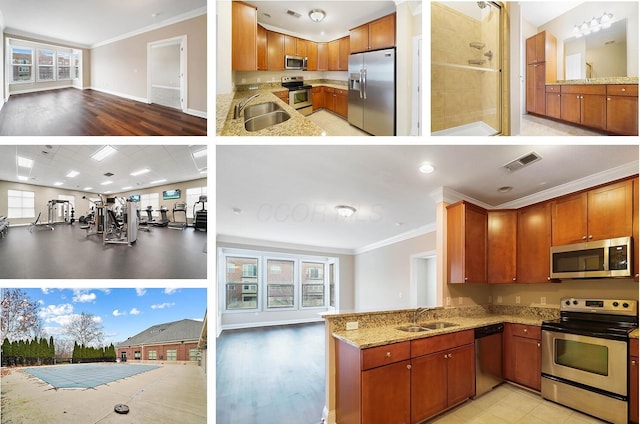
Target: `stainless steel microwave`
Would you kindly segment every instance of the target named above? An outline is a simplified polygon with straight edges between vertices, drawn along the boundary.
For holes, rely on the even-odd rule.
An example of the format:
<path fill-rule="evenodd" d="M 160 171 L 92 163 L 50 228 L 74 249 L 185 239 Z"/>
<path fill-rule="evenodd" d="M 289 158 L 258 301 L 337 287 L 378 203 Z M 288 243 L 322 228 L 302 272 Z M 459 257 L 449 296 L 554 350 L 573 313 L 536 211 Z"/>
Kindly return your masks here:
<path fill-rule="evenodd" d="M 556 279 L 615 277 L 630 277 L 632 273 L 632 248 L 631 237 L 617 238 L 559 246 L 552 246 L 550 254 L 551 278 Z"/>
<path fill-rule="evenodd" d="M 307 70 L 307 58 L 298 56 L 286 55 L 285 60 L 284 66 L 286 70 Z"/>

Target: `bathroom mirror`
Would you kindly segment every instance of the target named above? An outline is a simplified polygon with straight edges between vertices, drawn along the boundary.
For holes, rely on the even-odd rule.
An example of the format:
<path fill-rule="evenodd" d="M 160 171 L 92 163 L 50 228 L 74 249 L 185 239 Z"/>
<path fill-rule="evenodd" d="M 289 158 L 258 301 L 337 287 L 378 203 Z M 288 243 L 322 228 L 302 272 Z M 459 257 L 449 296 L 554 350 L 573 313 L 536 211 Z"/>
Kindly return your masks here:
<path fill-rule="evenodd" d="M 611 27 L 579 38 L 573 37 L 564 41 L 565 65 L 565 80 L 592 78 L 615 77 L 627 77 L 627 18 L 613 23 Z"/>

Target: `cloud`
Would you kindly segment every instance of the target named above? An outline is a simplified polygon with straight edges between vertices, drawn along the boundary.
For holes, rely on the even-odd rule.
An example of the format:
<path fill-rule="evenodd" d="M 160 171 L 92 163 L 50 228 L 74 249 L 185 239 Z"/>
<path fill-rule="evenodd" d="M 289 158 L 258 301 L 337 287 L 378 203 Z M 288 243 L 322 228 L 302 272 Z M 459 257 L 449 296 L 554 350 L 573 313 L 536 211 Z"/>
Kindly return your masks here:
<path fill-rule="evenodd" d="M 140 288 L 135 288 L 137 296 L 144 296 L 146 292 L 146 289 Z"/>
<path fill-rule="evenodd" d="M 134 307 L 134 308 L 131 309 L 129 313 L 131 315 L 138 315 L 142 312 L 138 310 L 138 309 Z"/>
<path fill-rule="evenodd" d="M 74 295 L 72 299 L 74 303 L 85 303 L 94 301 L 96 298 L 96 294 L 94 293 L 90 293 L 86 290 L 73 289 Z"/>
<path fill-rule="evenodd" d="M 170 295 L 175 293 L 179 290 L 176 288 L 165 288 L 164 291 L 164 293 Z"/>
<path fill-rule="evenodd" d="M 113 316 L 117 317 L 122 316 L 127 314 L 126 312 L 122 312 L 117 309 L 116 309 L 112 312 Z"/>
<path fill-rule="evenodd" d="M 162 309 L 174 306 L 175 304 L 174 302 L 168 303 L 170 302 L 166 302 L 161 304 L 157 304 L 151 305 L 152 310 L 153 309 Z"/>
<path fill-rule="evenodd" d="M 73 313 L 73 304 L 68 304 L 52 305 L 48 305 L 47 307 L 39 309 L 38 315 L 43 319 L 45 323 L 55 323 L 61 326 L 68 324 L 72 319 L 79 315 Z"/>
<path fill-rule="evenodd" d="M 52 290 L 53 289 L 45 288 L 41 288 L 42 293 L 46 295 L 48 295 Z"/>

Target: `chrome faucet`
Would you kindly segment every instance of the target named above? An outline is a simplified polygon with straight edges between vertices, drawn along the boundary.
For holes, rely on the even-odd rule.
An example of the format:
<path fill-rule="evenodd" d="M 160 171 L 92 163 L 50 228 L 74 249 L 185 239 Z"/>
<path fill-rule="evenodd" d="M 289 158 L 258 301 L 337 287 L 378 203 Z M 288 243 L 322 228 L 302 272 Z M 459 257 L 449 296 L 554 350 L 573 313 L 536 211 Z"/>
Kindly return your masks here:
<path fill-rule="evenodd" d="M 430 310 L 430 309 L 425 307 L 425 308 L 418 307 L 414 312 L 413 315 L 413 323 L 416 324 L 417 324 L 417 320 L 419 317 L 421 315 L 426 312 Z"/>
<path fill-rule="evenodd" d="M 245 107 L 248 102 L 259 95 L 260 94 L 255 94 L 253 95 L 248 97 L 244 99 L 235 105 L 234 112 L 234 116 L 233 120 L 239 118 L 242 111 Z"/>

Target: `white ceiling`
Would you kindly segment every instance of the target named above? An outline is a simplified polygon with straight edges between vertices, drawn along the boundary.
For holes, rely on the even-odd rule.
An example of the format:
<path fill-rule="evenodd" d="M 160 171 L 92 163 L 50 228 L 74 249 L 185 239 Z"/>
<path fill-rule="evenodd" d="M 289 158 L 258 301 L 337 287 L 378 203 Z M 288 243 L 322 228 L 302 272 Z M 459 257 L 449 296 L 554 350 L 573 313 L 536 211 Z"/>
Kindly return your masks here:
<path fill-rule="evenodd" d="M 217 232 L 219 239 L 230 241 L 245 239 L 355 251 L 435 224 L 435 201 L 431 194 L 446 187 L 492 207 L 518 207 L 622 177 L 638 173 L 638 146 L 512 145 L 478 146 L 217 146 L 217 189 Z M 509 173 L 501 166 L 532 151 L 539 153 L 543 159 L 525 168 Z M 354 205 L 358 212 L 348 219 L 338 218 L 333 207 L 340 204 Z M 435 165 L 436 171 L 429 175 L 421 174 L 416 170 L 424 160 Z M 514 190 L 505 194 L 496 191 L 503 186 L 512 186 Z"/>
<path fill-rule="evenodd" d="M 95 193 L 122 192 L 124 187 L 130 186 L 134 189 L 142 189 L 153 186 L 163 185 L 198 179 L 208 176 L 200 173 L 207 167 L 207 157 L 195 161 L 190 153 L 206 149 L 206 146 L 152 145 L 112 145 L 118 151 L 99 163 L 89 157 L 104 146 L 98 145 L 71 146 L 67 145 L 22 145 L 4 146 L 0 147 L 0 180 L 18 182 L 17 175 L 28 176 L 30 180 L 24 183 L 53 187 L 55 182 L 64 182 L 59 188 Z M 30 172 L 27 168 L 18 167 L 17 156 L 34 160 L 34 164 Z M 150 169 L 149 173 L 135 177 L 129 174 L 145 168 Z M 70 178 L 65 176 L 72 170 L 80 173 L 76 177 Z M 165 178 L 166 182 L 155 184 L 150 183 Z M 108 180 L 114 182 L 106 186 L 100 184 Z M 105 177 L 104 173 L 113 173 L 113 177 Z M 91 190 L 84 189 L 91 186 Z"/>
<path fill-rule="evenodd" d="M 539 27 L 583 3 L 578 1 L 547 1 L 543 2 L 535 1 L 521 1 L 520 3 L 522 16 L 523 19 L 537 27 Z"/>
<path fill-rule="evenodd" d="M 276 30 L 316 41 L 329 41 L 348 34 L 348 30 L 377 18 L 396 11 L 395 1 L 345 1 L 327 0 L 305 1 L 293 1 L 249 0 L 244 2 L 258 7 L 258 22 L 268 29 Z M 318 8 L 323 10 L 327 13 L 325 19 L 318 23 L 311 21 L 308 15 L 310 11 Z M 286 14 L 287 10 L 291 10 L 302 15 L 297 18 Z"/>
<path fill-rule="evenodd" d="M 18 35 L 36 35 L 50 41 L 65 42 L 78 47 L 88 47 L 149 27 L 158 26 L 185 16 L 201 14 L 206 10 L 207 0 L 40 0 L 0 0 L 0 24 L 4 23 L 7 32 Z"/>

